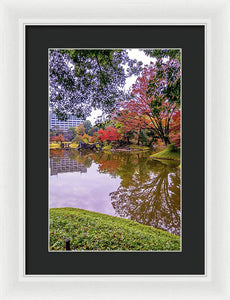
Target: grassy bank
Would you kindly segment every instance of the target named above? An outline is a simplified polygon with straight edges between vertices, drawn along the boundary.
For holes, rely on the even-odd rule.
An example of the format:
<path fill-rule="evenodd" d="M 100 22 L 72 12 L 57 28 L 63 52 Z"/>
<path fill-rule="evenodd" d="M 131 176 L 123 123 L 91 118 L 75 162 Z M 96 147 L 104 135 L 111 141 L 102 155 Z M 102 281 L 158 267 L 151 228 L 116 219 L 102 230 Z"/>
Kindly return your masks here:
<path fill-rule="evenodd" d="M 169 250 L 180 250 L 180 237 L 174 235 L 164 231 L 160 230 L 128 220 L 99 213 L 92 212 L 80 209 L 72 208 L 54 208 L 50 210 L 50 250 L 56 250 L 60 251 L 65 250 L 65 239 L 69 238 L 71 242 L 71 250 L 95 250 L 99 251 L 108 250 L 137 250 L 141 251 L 152 250 L 156 251 Z"/>
<path fill-rule="evenodd" d="M 153 158 L 159 159 L 163 159 L 178 160 L 179 162 L 180 158 L 180 149 L 176 148 L 173 144 L 170 144 L 169 146 L 162 151 L 154 154 L 150 156 Z"/>

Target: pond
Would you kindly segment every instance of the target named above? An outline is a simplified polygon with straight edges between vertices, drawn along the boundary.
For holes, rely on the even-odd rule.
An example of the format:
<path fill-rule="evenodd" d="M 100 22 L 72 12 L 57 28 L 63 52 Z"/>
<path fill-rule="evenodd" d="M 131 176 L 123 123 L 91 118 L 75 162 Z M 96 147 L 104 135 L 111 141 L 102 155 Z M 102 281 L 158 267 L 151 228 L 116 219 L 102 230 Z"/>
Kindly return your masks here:
<path fill-rule="evenodd" d="M 114 216 L 125 218 L 179 235 L 181 226 L 180 175 L 179 162 L 164 160 L 155 160 L 150 157 L 151 151 L 125 152 L 102 152 L 98 153 L 94 152 L 81 153 L 74 150 L 51 150 L 50 154 L 49 201 L 50 208 L 61 207 L 73 207 L 103 213 Z"/>

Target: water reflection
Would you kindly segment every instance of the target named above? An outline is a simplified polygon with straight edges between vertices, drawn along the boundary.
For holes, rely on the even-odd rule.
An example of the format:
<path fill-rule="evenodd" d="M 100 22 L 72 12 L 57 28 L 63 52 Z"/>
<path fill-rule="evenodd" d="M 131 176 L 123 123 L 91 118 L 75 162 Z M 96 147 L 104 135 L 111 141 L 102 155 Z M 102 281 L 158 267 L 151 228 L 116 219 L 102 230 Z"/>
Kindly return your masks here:
<path fill-rule="evenodd" d="M 166 165 L 160 162 L 154 161 L 148 161 L 147 165 L 148 167 L 143 168 L 141 163 L 137 165 L 137 169 L 131 180 L 129 182 L 128 186 L 121 184 L 118 189 L 110 194 L 111 196 L 112 204 L 116 212 L 121 216 L 144 224 L 163 229 L 175 234 L 180 234 L 180 176 L 178 168 Z"/>
<path fill-rule="evenodd" d="M 50 158 L 50 162 L 51 176 L 53 175 L 57 175 L 58 173 L 77 172 L 83 173 L 87 173 L 87 166 L 86 168 L 84 164 L 77 162 L 79 161 L 72 160 L 66 155 L 61 159 L 57 160 L 54 158 Z"/>
<path fill-rule="evenodd" d="M 180 172 L 178 168 L 179 163 L 170 161 L 158 161 L 151 159 L 149 152 L 134 152 L 96 153 L 92 152 L 83 154 L 76 151 L 66 152 L 59 151 L 59 157 L 53 152 L 50 159 L 51 177 L 56 171 L 65 172 L 82 172 L 86 173 L 87 169 L 92 173 L 84 175 L 86 184 L 85 189 L 89 189 L 94 182 L 97 182 L 97 190 L 96 197 L 93 189 L 88 197 L 94 198 L 94 201 L 87 200 L 87 206 L 82 207 L 81 203 L 77 202 L 75 207 L 107 213 L 136 221 L 140 223 L 148 225 L 165 230 L 178 235 L 180 234 L 181 211 L 180 204 Z M 83 181 L 80 182 L 75 176 L 75 181 L 69 183 L 78 188 L 82 195 L 81 198 L 84 197 L 83 188 Z M 101 209 L 97 209 L 96 201 Z M 87 181 L 87 176 L 89 176 L 91 181 Z M 103 177 L 103 181 L 98 180 Z M 106 195 L 102 194 L 106 191 Z M 76 197 L 80 196 L 76 193 Z M 119 181 L 115 180 L 116 177 Z"/>

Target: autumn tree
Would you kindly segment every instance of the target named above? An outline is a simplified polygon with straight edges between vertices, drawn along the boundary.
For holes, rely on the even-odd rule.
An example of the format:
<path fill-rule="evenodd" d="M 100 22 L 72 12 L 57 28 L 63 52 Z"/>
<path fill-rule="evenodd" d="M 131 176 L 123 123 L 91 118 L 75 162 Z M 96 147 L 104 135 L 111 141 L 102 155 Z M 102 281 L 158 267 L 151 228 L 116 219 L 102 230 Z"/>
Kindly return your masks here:
<path fill-rule="evenodd" d="M 135 112 L 132 112 L 127 109 L 122 109 L 124 110 L 119 110 L 115 112 L 113 116 L 114 120 L 116 120 L 116 128 L 119 128 L 122 138 L 126 140 L 129 144 L 131 138 L 133 138 L 135 132 L 139 137 L 141 135 L 141 131 L 149 126 L 149 120 L 145 117 L 147 116 L 139 115 Z M 138 138 L 138 142 L 139 144 L 139 140 Z"/>
<path fill-rule="evenodd" d="M 108 127 L 104 130 L 105 129 L 100 129 L 96 134 L 98 139 L 102 141 L 102 142 L 106 141 L 110 141 L 109 142 L 118 140 L 120 137 L 120 133 L 119 135 L 118 130 L 112 127 Z"/>
<path fill-rule="evenodd" d="M 169 135 L 170 131 L 170 127 L 173 116 L 177 113 L 180 108 L 180 100 L 181 96 L 180 93 L 181 75 L 180 64 L 177 59 L 164 61 L 160 59 L 155 63 L 145 67 L 141 75 L 133 86 L 132 91 L 132 98 L 128 101 L 124 101 L 123 107 L 130 112 L 139 116 L 144 116 L 149 121 L 148 128 L 154 131 L 155 136 L 159 137 L 166 145 L 170 143 L 170 139 Z"/>

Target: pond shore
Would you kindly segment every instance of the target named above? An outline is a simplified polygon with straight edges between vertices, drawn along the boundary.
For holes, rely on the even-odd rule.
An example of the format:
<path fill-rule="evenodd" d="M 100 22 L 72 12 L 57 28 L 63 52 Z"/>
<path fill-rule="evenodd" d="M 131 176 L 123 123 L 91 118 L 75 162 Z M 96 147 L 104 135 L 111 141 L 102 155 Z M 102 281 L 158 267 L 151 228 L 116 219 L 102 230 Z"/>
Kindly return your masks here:
<path fill-rule="evenodd" d="M 133 145 L 129 145 L 117 147 L 113 147 L 109 145 L 107 146 L 103 146 L 99 149 L 94 148 L 93 151 L 110 152 L 125 152 L 152 151 L 156 151 L 156 149 L 151 149 L 151 148 L 147 146 Z M 180 161 L 180 149 L 176 148 L 172 148 L 173 144 L 169 144 L 168 147 L 151 155 L 151 158 L 155 159 L 168 160 L 173 160 Z M 82 151 L 93 150 L 89 148 L 85 148 L 79 149 L 77 144 L 66 143 L 64 144 L 69 146 L 67 147 L 61 147 L 61 145 L 57 143 L 51 143 L 53 144 L 49 144 L 49 149 L 52 150 L 73 150 Z"/>

